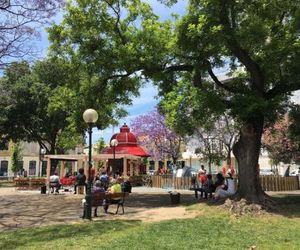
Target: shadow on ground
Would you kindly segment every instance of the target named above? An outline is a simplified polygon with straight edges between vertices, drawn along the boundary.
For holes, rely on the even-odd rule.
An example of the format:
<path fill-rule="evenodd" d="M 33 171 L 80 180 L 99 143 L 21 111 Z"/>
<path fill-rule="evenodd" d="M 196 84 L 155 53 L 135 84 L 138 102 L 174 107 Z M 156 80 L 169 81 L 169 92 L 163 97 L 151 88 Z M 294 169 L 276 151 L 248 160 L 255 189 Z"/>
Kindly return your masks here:
<path fill-rule="evenodd" d="M 55 224 L 65 224 L 77 222 L 82 222 L 81 218 L 83 210 L 82 204 L 81 202 L 84 197 L 83 195 L 63 194 L 55 195 L 43 195 L 36 192 L 20 192 L 13 189 L 7 190 L 2 195 L 3 189 L 0 188 L 0 232 L 2 231 L 13 230 L 21 228 L 36 227 Z M 180 204 L 172 205 L 171 202 L 170 195 L 167 193 L 150 193 L 146 194 L 140 193 L 133 193 L 126 199 L 124 207 L 125 211 L 125 215 L 115 215 L 116 207 L 115 205 L 110 207 L 108 215 L 104 214 L 101 208 L 98 209 L 99 218 L 93 218 L 93 220 L 132 220 L 139 219 L 138 213 L 152 209 L 164 207 L 173 207 L 185 205 L 194 204 L 195 200 L 192 193 L 190 194 L 181 194 L 181 200 Z"/>

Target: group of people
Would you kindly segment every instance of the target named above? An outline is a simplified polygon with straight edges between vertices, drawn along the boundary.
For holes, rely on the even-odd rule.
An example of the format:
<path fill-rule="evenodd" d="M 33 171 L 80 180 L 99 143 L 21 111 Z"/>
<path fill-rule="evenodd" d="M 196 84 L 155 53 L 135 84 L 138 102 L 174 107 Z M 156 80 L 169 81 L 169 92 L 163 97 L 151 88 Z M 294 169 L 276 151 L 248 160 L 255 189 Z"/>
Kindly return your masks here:
<path fill-rule="evenodd" d="M 92 189 L 92 193 L 112 193 L 131 192 L 131 185 L 129 181 L 126 181 L 121 177 L 116 174 L 114 179 L 113 176 L 109 176 L 105 171 L 102 171 L 101 174 L 92 173 L 91 177 L 93 185 Z M 87 190 L 87 178 L 84 173 L 84 169 L 80 168 L 75 176 L 74 194 L 76 194 L 79 186 L 84 186 Z M 51 193 L 58 193 L 61 186 L 61 183 L 58 175 L 56 172 L 50 176 L 50 183 Z M 109 206 L 108 204 L 118 204 L 120 198 L 115 198 L 108 201 L 104 201 L 103 207 L 106 214 Z M 97 208 L 95 208 L 95 217 L 97 214 Z"/>
<path fill-rule="evenodd" d="M 116 180 L 121 176 L 118 174 L 113 175 L 115 176 L 110 176 L 105 172 L 107 171 L 102 171 L 99 173 L 95 173 L 94 169 L 92 169 L 90 179 L 91 177 L 91 180 L 94 185 L 92 191 L 97 191 L 100 187 L 107 191 L 110 186 L 114 183 L 114 180 Z M 66 175 L 63 179 L 65 180 L 64 181 L 69 180 L 71 180 L 72 185 L 74 185 L 74 194 L 77 194 L 79 185 L 80 186 L 84 186 L 86 192 L 87 188 L 87 183 L 88 181 L 83 168 L 79 168 L 78 173 L 76 172 L 70 176 L 66 174 Z M 64 183 L 63 180 L 60 180 L 59 176 L 58 175 L 56 171 L 54 174 L 50 176 L 50 183 L 51 193 L 59 193 L 59 190 Z M 128 182 L 124 182 L 125 186 L 129 184 Z"/>
<path fill-rule="evenodd" d="M 124 190 L 122 187 L 122 183 L 123 185 L 124 181 L 122 177 L 118 177 L 117 179 L 111 179 L 110 182 L 109 186 L 107 187 L 105 182 L 100 181 L 102 180 L 97 180 L 94 185 L 92 192 L 93 193 L 120 193 Z M 105 200 L 104 201 L 103 205 L 104 211 L 104 213 L 108 213 L 109 204 L 118 204 L 121 198 L 113 198 L 115 199 Z M 97 206 L 94 211 L 94 215 L 96 218 L 97 214 Z"/>
<path fill-rule="evenodd" d="M 200 198 L 204 198 L 207 199 L 208 197 L 216 199 L 225 198 L 231 196 L 235 194 L 235 182 L 233 178 L 233 173 L 231 168 L 228 168 L 225 175 L 221 173 L 222 172 L 216 174 L 215 180 L 214 182 L 211 174 L 206 174 L 206 169 L 205 171 L 204 165 L 201 165 L 198 176 L 198 183 L 199 183 L 195 189 L 195 197 L 198 198 L 198 191 L 200 191 Z M 214 192 L 214 196 L 212 195 Z M 196 185 L 196 183 L 193 184 Z"/>
<path fill-rule="evenodd" d="M 94 184 L 92 191 L 93 194 L 100 193 L 120 193 L 124 191 L 124 189 L 122 186 L 122 185 L 124 182 L 122 177 L 118 177 L 117 179 L 112 178 L 110 181 L 109 186 L 107 186 L 105 181 L 101 181 L 100 179 L 95 181 Z M 121 198 L 112 198 L 114 199 L 104 200 L 103 201 L 103 205 L 104 213 L 108 213 L 109 204 L 118 204 Z M 94 214 L 95 217 L 97 217 L 97 211 L 98 207 L 95 207 Z M 85 218 L 85 209 L 82 217 L 83 218 Z M 105 174 L 106 173 L 101 174 L 104 176 Z"/>

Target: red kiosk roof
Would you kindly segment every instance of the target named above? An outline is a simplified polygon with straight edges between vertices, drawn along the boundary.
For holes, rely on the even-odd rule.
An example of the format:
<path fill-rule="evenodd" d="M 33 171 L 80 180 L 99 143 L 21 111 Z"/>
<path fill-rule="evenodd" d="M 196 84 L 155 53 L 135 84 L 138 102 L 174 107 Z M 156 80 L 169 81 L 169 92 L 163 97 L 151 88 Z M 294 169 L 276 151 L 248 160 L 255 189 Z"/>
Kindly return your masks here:
<path fill-rule="evenodd" d="M 118 144 L 115 148 L 115 153 L 118 154 L 129 154 L 144 157 L 149 157 L 150 155 L 145 152 L 143 148 L 138 145 L 137 140 L 134 134 L 130 132 L 130 131 L 129 127 L 125 124 L 120 128 L 120 133 L 115 134 L 111 137 L 110 142 L 114 139 L 117 139 L 118 143 Z M 101 152 L 103 153 L 112 154 L 113 152 L 113 148 L 111 147 L 107 147 Z"/>

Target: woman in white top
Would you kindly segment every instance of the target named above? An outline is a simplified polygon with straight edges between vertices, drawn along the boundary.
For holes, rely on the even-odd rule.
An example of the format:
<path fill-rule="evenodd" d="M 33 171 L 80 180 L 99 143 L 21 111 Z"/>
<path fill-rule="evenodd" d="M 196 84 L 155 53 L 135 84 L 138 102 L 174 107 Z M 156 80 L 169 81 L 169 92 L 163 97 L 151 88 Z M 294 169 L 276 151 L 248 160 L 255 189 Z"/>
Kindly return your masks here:
<path fill-rule="evenodd" d="M 226 190 L 222 188 L 216 190 L 215 196 L 214 196 L 216 199 L 221 198 L 226 198 L 235 194 L 235 182 L 232 176 L 231 172 L 227 172 L 228 178 L 225 179 L 225 184 L 227 188 Z"/>

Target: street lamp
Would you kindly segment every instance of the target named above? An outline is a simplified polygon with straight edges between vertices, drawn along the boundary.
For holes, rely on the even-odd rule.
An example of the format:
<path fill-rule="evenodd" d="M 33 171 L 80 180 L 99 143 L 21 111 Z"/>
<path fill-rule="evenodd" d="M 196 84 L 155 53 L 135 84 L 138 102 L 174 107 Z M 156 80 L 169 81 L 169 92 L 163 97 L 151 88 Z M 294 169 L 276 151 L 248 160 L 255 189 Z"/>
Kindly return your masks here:
<path fill-rule="evenodd" d="M 116 139 L 112 139 L 110 143 L 111 147 L 112 145 L 113 151 L 113 166 L 112 173 L 115 178 L 114 174 L 115 175 L 116 164 L 115 163 L 115 148 L 118 144 L 118 140 Z"/>
<path fill-rule="evenodd" d="M 84 111 L 83 116 L 84 121 L 88 124 L 89 144 L 89 159 L 88 164 L 89 168 L 88 175 L 88 183 L 85 200 L 86 200 L 84 218 L 87 219 L 91 220 L 92 218 L 92 191 L 91 193 L 92 187 L 92 181 L 93 181 L 91 177 L 92 159 L 92 129 L 93 125 L 98 119 L 98 113 L 93 109 L 88 109 Z"/>
<path fill-rule="evenodd" d="M 46 149 L 42 148 L 40 148 L 39 157 L 39 163 L 38 176 L 42 176 L 42 172 L 41 174 L 42 170 L 41 172 L 42 160 L 43 158 L 46 153 Z"/>

